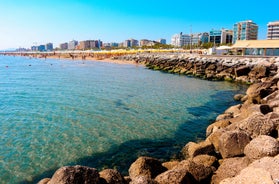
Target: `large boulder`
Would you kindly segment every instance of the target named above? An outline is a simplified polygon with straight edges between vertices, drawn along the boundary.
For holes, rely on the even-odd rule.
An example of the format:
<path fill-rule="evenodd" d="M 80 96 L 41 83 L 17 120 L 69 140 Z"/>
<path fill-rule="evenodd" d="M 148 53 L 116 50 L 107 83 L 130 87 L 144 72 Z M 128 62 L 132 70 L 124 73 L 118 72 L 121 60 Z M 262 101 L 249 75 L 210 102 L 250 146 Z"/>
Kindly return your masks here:
<path fill-rule="evenodd" d="M 205 164 L 196 162 L 191 159 L 187 159 L 189 160 L 184 160 L 179 163 L 173 170 L 177 169 L 178 170 L 187 170 L 192 176 L 196 184 L 197 183 L 204 182 L 208 182 L 210 179 L 212 175 L 215 170 L 215 168 L 210 166 L 208 166 Z"/>
<path fill-rule="evenodd" d="M 240 156 L 244 154 L 244 149 L 246 145 L 250 142 L 250 138 L 248 134 L 246 132 L 239 130 L 235 130 L 233 131 L 227 131 L 222 134 L 219 138 L 219 150 L 223 158 L 228 158 L 233 157 Z"/>
<path fill-rule="evenodd" d="M 156 181 L 145 176 L 138 176 L 134 178 L 133 179 L 133 180 L 128 183 L 130 184 L 158 184 L 158 182 L 156 182 Z"/>
<path fill-rule="evenodd" d="M 157 159 L 149 157 L 140 157 L 130 166 L 129 171 L 129 175 L 133 181 L 136 177 L 140 176 L 144 176 L 147 178 L 153 179 L 154 178 L 158 175 L 162 173 L 167 170 L 165 167 L 163 167 L 161 162 Z"/>
<path fill-rule="evenodd" d="M 170 162 L 166 162 L 162 163 L 162 166 L 168 169 L 169 170 L 170 170 L 179 164 L 179 161 L 168 161 Z"/>
<path fill-rule="evenodd" d="M 260 184 L 274 184 L 273 180 L 269 172 L 268 172 L 263 169 L 250 167 L 246 167 L 248 168 L 243 169 L 240 174 L 235 177 L 231 178 L 228 178 L 220 182 L 220 184 L 243 184 L 247 183 Z"/>
<path fill-rule="evenodd" d="M 160 184 L 194 184 L 194 182 L 190 173 L 190 172 L 185 169 L 172 169 L 174 170 L 169 170 L 159 175 L 154 180 Z"/>
<path fill-rule="evenodd" d="M 246 157 L 236 157 L 232 158 L 224 159 L 219 167 L 215 173 L 212 177 L 211 184 L 218 184 L 224 179 L 233 177 L 239 174 L 242 169 L 246 168 L 249 164 L 250 162 L 248 158 Z"/>
<path fill-rule="evenodd" d="M 182 150 L 182 153 L 185 159 L 190 158 L 192 158 L 198 155 L 206 154 L 210 155 L 215 154 L 214 147 L 211 142 L 207 141 L 203 141 L 199 143 L 190 142 L 185 145 Z"/>
<path fill-rule="evenodd" d="M 251 141 L 245 148 L 244 151 L 245 154 L 249 159 L 254 160 L 262 158 L 266 156 L 274 156 L 278 154 L 279 152 L 279 144 L 278 140 L 277 140 L 272 137 L 264 135 L 261 135 Z"/>
<path fill-rule="evenodd" d="M 125 179 L 124 178 L 117 170 L 111 169 L 106 169 L 104 170 L 100 172 L 99 171 L 100 177 L 101 180 L 105 180 L 107 184 L 123 184 L 125 183 Z"/>
<path fill-rule="evenodd" d="M 260 103 L 261 99 L 267 96 L 273 92 L 270 88 L 272 85 L 272 83 L 270 82 L 263 82 L 261 83 L 257 83 L 253 84 L 247 89 L 246 93 L 248 96 L 248 100 L 252 103 L 256 103 L 254 104 Z"/>
<path fill-rule="evenodd" d="M 48 178 L 45 178 L 41 180 L 37 183 L 40 184 L 48 184 L 48 182 L 52 179 Z"/>
<path fill-rule="evenodd" d="M 266 66 L 262 65 L 256 65 L 256 66 L 252 68 L 252 69 L 248 75 L 250 78 L 255 79 L 260 79 L 266 77 L 267 77 L 268 70 Z"/>
<path fill-rule="evenodd" d="M 222 135 L 222 134 L 226 132 L 227 131 L 223 128 L 219 128 L 221 129 L 218 129 L 210 134 L 206 139 L 206 141 L 212 142 L 210 143 L 213 144 L 214 147 L 216 152 L 219 152 L 219 139 Z"/>
<path fill-rule="evenodd" d="M 206 137 L 207 137 L 213 133 L 214 132 L 218 130 L 226 127 L 230 125 L 231 123 L 229 119 L 222 119 L 224 120 L 220 120 L 213 123 L 207 127 L 206 132 Z"/>
<path fill-rule="evenodd" d="M 100 182 L 99 174 L 97 170 L 98 169 L 82 166 L 66 166 L 57 170 L 51 179 L 48 183 L 49 184 L 61 184 L 78 183 L 82 183 L 99 184 Z"/>
<path fill-rule="evenodd" d="M 205 155 L 199 155 L 191 159 L 190 160 L 198 164 L 201 164 L 205 166 L 206 167 L 213 167 L 217 168 L 218 164 L 219 166 L 217 158 L 215 156 Z"/>
<path fill-rule="evenodd" d="M 247 76 L 248 74 L 251 70 L 249 66 L 245 65 L 246 66 L 240 66 L 242 67 L 235 68 L 235 75 L 236 77 L 243 76 Z"/>
<path fill-rule="evenodd" d="M 279 180 L 279 155 L 275 156 L 277 157 L 264 157 L 259 160 L 254 161 L 253 163 L 248 166 L 250 167 L 259 168 L 263 169 L 267 171 L 271 174 L 272 178 L 275 179 Z"/>
<path fill-rule="evenodd" d="M 275 125 L 273 121 L 270 121 L 269 117 L 265 115 L 261 114 L 255 114 L 249 117 L 245 120 L 240 123 L 239 123 L 238 127 L 241 129 L 246 131 L 252 139 L 253 138 L 257 137 L 260 135 L 270 135 L 275 129 Z"/>

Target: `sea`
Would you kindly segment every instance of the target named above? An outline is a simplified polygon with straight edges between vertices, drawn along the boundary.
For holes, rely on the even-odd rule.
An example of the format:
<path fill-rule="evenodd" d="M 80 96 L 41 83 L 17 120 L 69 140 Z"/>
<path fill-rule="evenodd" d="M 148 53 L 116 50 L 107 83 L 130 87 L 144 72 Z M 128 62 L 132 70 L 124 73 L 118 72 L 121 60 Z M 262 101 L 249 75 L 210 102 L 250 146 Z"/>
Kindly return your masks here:
<path fill-rule="evenodd" d="M 0 183 L 35 183 L 44 178 L 51 177 L 58 168 L 71 165 L 82 165 L 96 168 L 100 170 L 110 168 L 119 170 L 123 175 L 128 174 L 129 166 L 140 156 L 150 156 L 163 161 L 180 158 L 180 151 L 187 142 L 204 140 L 206 127 L 214 121 L 216 117 L 230 106 L 240 103 L 233 100 L 234 94 L 245 93 L 247 86 L 239 84 L 221 81 L 209 81 L 181 75 L 149 70 L 145 66 L 133 64 L 118 64 L 93 61 L 46 59 L 40 59 L 24 57 L 0 56 Z"/>

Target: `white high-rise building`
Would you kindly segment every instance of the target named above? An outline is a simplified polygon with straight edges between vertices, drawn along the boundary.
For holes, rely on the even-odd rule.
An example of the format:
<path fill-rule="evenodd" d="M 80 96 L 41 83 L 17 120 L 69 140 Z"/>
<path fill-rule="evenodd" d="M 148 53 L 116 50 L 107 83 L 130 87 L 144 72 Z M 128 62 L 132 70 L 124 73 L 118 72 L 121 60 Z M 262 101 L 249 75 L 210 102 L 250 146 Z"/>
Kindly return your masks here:
<path fill-rule="evenodd" d="M 279 38 L 279 21 L 274 21 L 276 22 L 269 22 L 267 26 L 268 26 L 267 35 L 267 39 L 270 40 L 278 40 Z"/>
<path fill-rule="evenodd" d="M 176 34 L 172 36 L 171 41 L 171 45 L 178 47 L 182 47 L 186 45 L 190 45 L 191 43 L 191 36 L 187 34 L 182 34 L 182 31 L 180 34 Z"/>

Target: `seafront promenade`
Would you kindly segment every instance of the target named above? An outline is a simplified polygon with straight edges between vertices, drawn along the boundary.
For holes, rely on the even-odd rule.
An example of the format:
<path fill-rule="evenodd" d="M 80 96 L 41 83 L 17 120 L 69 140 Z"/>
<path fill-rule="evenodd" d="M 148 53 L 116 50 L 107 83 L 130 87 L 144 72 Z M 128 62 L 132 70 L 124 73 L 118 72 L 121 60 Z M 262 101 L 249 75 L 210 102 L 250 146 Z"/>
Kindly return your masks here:
<path fill-rule="evenodd" d="M 279 58 L 260 58 L 234 57 L 195 56 L 186 54 L 163 54 L 146 53 L 142 54 L 134 54 L 117 56 L 113 56 L 112 60 L 125 60 L 144 64 L 150 69 L 173 73 L 193 76 L 213 80 L 225 80 L 239 82 L 243 82 L 251 84 L 246 93 L 247 94 L 238 94 L 233 98 L 240 101 L 240 103 L 227 109 L 223 114 L 219 115 L 213 123 L 209 125 L 206 131 L 206 139 L 200 142 L 190 142 L 185 144 L 181 151 L 183 158 L 162 163 L 158 160 L 161 158 L 139 157 L 130 167 L 129 172 L 129 176 L 123 176 L 117 170 L 111 169 L 106 169 L 102 171 L 92 168 L 81 166 L 66 166 L 59 169 L 55 172 L 52 178 L 46 178 L 40 181 L 40 184 L 46 183 L 50 184 L 55 183 L 112 183 L 157 183 L 161 184 L 172 183 L 182 184 L 187 183 L 220 183 L 224 184 L 235 183 L 278 183 L 279 179 L 279 144 L 278 140 L 279 122 L 279 95 L 278 91 L 279 75 L 278 70 L 279 62 Z"/>

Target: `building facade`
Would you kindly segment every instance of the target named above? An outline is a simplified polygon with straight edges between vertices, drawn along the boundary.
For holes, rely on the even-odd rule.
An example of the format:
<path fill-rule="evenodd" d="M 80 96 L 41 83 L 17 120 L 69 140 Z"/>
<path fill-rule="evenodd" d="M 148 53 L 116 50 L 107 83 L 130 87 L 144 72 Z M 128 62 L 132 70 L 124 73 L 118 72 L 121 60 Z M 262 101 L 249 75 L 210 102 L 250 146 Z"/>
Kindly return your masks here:
<path fill-rule="evenodd" d="M 131 47 L 135 47 L 139 46 L 139 41 L 131 38 L 132 39 L 126 40 L 124 41 L 123 46 L 128 48 Z"/>
<path fill-rule="evenodd" d="M 59 46 L 60 49 L 63 50 L 67 50 L 68 48 L 68 43 L 61 43 Z"/>
<path fill-rule="evenodd" d="M 231 44 L 233 40 L 232 41 L 233 37 L 233 30 L 223 29 L 220 31 L 222 32 L 221 35 L 221 44 Z"/>
<path fill-rule="evenodd" d="M 200 40 L 201 45 L 202 44 L 210 42 L 209 41 L 209 33 L 207 32 L 203 32 L 205 33 L 201 33 L 199 37 L 201 38 L 199 38 Z"/>
<path fill-rule="evenodd" d="M 232 43 L 233 34 L 233 30 L 225 29 L 224 28 L 220 30 L 211 30 L 209 33 L 209 42 L 216 44 L 228 44 Z"/>
<path fill-rule="evenodd" d="M 51 43 L 47 43 L 45 46 L 45 50 L 48 51 L 53 51 L 53 44 Z"/>
<path fill-rule="evenodd" d="M 270 40 L 274 40 L 274 39 L 278 40 L 279 38 L 279 21 L 274 21 L 276 22 L 269 22 L 267 26 L 268 27 L 267 34 L 267 39 Z"/>
<path fill-rule="evenodd" d="M 79 49 L 82 50 L 98 49 L 101 47 L 101 42 L 98 40 L 86 40 L 84 41 L 80 41 L 79 44 Z"/>
<path fill-rule="evenodd" d="M 234 24 L 233 29 L 233 43 L 234 43 L 238 40 L 257 40 L 258 34 L 258 25 L 252 21 L 250 20 L 246 20 L 248 21 L 242 21 Z"/>
<path fill-rule="evenodd" d="M 166 39 L 161 38 L 157 41 L 161 44 L 166 44 Z"/>
<path fill-rule="evenodd" d="M 69 42 L 68 45 L 68 50 L 75 50 L 77 45 L 78 45 L 78 41 L 74 40 L 73 40 Z"/>
<path fill-rule="evenodd" d="M 182 31 L 180 34 L 176 34 L 172 36 L 171 41 L 171 45 L 172 45 L 176 47 L 182 47 L 188 45 L 190 45 L 191 41 L 191 36 L 187 34 L 183 34 Z"/>

